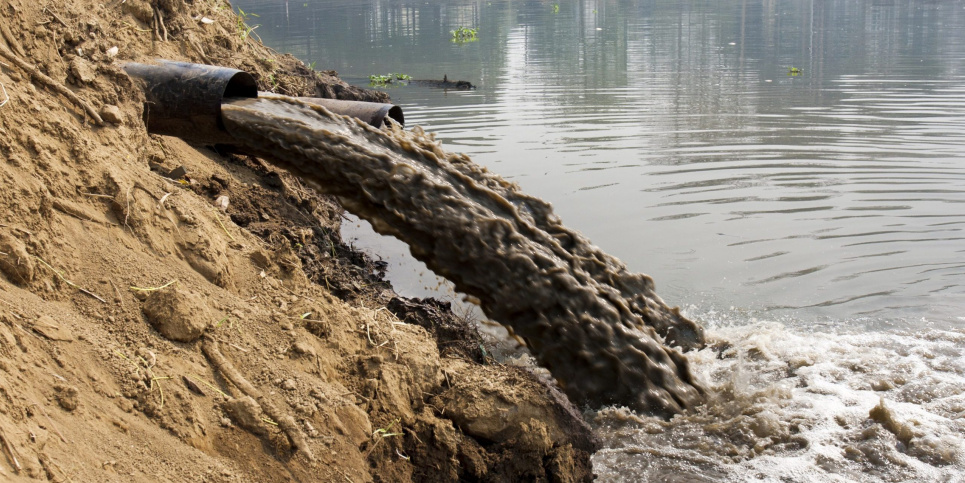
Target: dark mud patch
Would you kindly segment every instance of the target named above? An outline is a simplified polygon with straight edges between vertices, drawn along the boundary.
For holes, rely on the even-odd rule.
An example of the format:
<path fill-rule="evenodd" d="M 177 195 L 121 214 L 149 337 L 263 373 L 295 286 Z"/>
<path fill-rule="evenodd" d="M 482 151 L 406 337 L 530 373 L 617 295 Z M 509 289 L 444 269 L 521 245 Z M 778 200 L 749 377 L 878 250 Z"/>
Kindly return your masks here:
<path fill-rule="evenodd" d="M 409 85 L 426 87 L 453 90 L 472 90 L 477 88 L 471 82 L 462 80 L 455 81 L 451 81 L 446 77 L 442 80 L 414 79 L 409 81 Z"/>
<path fill-rule="evenodd" d="M 451 360 L 444 369 L 447 379 L 447 390 L 430 400 L 434 408 L 442 408 L 461 431 L 475 439 L 489 456 L 486 479 L 497 481 L 590 481 L 591 477 L 589 458 L 600 445 L 577 410 L 558 389 L 541 381 L 536 375 L 523 369 L 498 365 L 480 366 L 459 360 Z"/>
<path fill-rule="evenodd" d="M 385 306 L 402 321 L 423 327 L 429 331 L 437 341 L 437 345 L 441 355 L 457 354 L 479 363 L 487 363 L 487 353 L 477 327 L 473 321 L 465 317 L 459 317 L 454 314 L 449 303 L 430 298 L 421 299 L 415 298 L 394 297 Z"/>
<path fill-rule="evenodd" d="M 255 157 L 236 153 L 230 146 L 215 146 L 214 153 L 223 154 L 238 178 L 246 180 L 240 183 L 215 174 L 192 185 L 193 191 L 215 202 L 223 197 L 227 198 L 225 213 L 233 222 L 265 240 L 274 250 L 260 260 L 261 269 L 274 269 L 281 273 L 293 271 L 297 267 L 313 282 L 324 287 L 344 301 L 372 301 L 383 304 L 395 295 L 385 277 L 386 262 L 374 259 L 343 241 L 339 232 L 344 210 L 332 197 L 319 194 L 301 179 L 285 170 L 267 164 Z"/>

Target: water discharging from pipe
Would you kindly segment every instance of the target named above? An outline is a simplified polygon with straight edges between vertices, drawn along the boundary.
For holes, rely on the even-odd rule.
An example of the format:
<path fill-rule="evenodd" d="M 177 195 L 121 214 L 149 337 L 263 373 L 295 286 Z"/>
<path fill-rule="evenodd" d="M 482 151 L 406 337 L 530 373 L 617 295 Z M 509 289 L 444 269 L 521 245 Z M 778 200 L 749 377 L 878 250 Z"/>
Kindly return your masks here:
<path fill-rule="evenodd" d="M 516 186 L 472 163 L 467 156 L 443 151 L 438 143 L 420 130 L 380 130 L 295 99 L 280 97 L 226 100 L 221 107 L 225 129 L 245 149 L 294 170 L 338 197 L 347 210 L 369 221 L 378 232 L 398 237 L 409 245 L 413 255 L 439 274 L 454 282 L 458 290 L 478 298 L 487 316 L 511 328 L 525 340 L 539 364 L 548 368 L 574 402 L 598 407 L 612 403 L 668 416 L 701 403 L 704 394 L 691 374 L 685 356 L 660 340 L 689 349 L 703 344 L 703 329 L 666 305 L 653 291 L 653 281 L 646 275 L 630 273 L 622 262 L 600 250 L 578 233 L 564 227 L 546 202 L 521 193 Z"/>

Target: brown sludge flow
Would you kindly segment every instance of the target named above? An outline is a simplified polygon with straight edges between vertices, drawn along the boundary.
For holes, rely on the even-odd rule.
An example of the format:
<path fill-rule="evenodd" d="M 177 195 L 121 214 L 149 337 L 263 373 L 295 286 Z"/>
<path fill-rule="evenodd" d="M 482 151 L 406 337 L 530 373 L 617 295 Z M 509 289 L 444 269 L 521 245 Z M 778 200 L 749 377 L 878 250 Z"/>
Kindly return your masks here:
<path fill-rule="evenodd" d="M 597 407 L 610 404 L 625 405 L 633 409 L 670 415 L 699 404 L 704 394 L 692 376 L 685 355 L 662 344 L 661 340 L 688 349 L 703 345 L 703 329 L 666 305 L 654 292 L 650 277 L 628 272 L 622 262 L 600 251 L 581 235 L 564 227 L 546 202 L 519 192 L 517 187 L 471 162 L 467 156 L 445 152 L 435 140 L 421 131 L 379 130 L 290 98 L 280 97 L 226 100 L 221 109 L 226 129 L 249 151 L 279 163 L 313 180 L 325 191 L 338 196 L 346 209 L 370 222 L 378 232 L 395 236 L 408 244 L 414 256 L 454 283 L 458 290 L 478 298 L 486 315 L 513 329 L 526 342 L 539 363 L 550 370 L 574 402 Z"/>

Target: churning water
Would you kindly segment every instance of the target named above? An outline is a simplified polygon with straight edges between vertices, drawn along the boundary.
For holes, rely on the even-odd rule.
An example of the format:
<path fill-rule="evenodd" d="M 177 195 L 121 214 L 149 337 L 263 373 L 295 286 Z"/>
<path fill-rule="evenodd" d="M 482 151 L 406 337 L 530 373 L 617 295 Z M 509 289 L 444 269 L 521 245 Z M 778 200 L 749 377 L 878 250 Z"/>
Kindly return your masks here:
<path fill-rule="evenodd" d="M 665 422 L 615 408 L 590 415 L 606 445 L 593 459 L 603 481 L 679 480 L 864 481 L 965 481 L 965 242 L 965 3 L 960 1 L 816 0 L 698 1 L 641 0 L 611 1 L 309 0 L 305 4 L 270 0 L 241 0 L 239 6 L 258 15 L 259 32 L 269 45 L 366 84 L 368 75 L 396 72 L 422 78 L 466 79 L 480 87 L 469 93 L 400 86 L 388 90 L 409 121 L 437 134 L 447 150 L 460 151 L 550 203 L 565 222 L 635 270 L 652 275 L 663 298 L 703 324 L 721 352 L 705 350 L 689 357 L 695 372 L 717 396 L 697 413 Z M 359 240 L 389 258 L 394 283 L 406 294 L 427 295 L 419 267 L 392 243 L 360 234 Z M 477 42 L 452 44 L 450 31 L 463 26 L 478 28 Z"/>

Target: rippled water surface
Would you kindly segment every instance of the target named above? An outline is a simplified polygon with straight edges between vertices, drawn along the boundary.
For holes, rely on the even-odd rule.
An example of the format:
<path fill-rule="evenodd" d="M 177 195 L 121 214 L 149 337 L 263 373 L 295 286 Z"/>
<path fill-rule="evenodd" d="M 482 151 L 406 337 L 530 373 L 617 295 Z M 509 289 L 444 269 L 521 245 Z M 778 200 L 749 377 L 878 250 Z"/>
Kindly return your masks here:
<path fill-rule="evenodd" d="M 565 222 L 638 271 L 654 276 L 660 296 L 701 320 L 729 349 L 718 356 L 696 354 L 695 365 L 725 400 L 690 418 L 667 425 L 614 411 L 595 415 L 607 446 L 594 461 L 605 480 L 665 479 L 677 473 L 710 475 L 710 479 L 859 480 L 962 479 L 961 442 L 965 427 L 965 355 L 962 342 L 965 312 L 965 3 L 958 1 L 502 1 L 310 0 L 303 2 L 240 0 L 266 43 L 364 86 L 369 74 L 404 73 L 418 79 L 465 79 L 479 86 L 475 91 L 451 91 L 411 86 L 388 87 L 392 99 L 404 108 L 407 122 L 435 133 L 447 149 L 462 152 L 552 203 Z M 434 283 L 400 246 L 358 230 L 349 234 L 389 259 L 395 284 L 410 295 L 434 294 Z M 871 416 L 881 399 L 896 420 L 912 429 L 905 433 Z M 451 43 L 451 29 L 478 28 L 477 42 Z"/>

